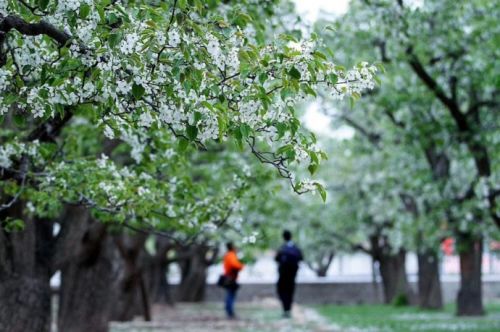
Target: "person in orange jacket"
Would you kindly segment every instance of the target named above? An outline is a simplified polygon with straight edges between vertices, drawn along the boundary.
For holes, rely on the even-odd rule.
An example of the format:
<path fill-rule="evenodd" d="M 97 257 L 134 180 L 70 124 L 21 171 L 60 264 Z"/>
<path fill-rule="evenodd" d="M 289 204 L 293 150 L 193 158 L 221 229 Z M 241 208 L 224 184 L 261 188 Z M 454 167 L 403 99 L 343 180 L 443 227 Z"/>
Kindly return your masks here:
<path fill-rule="evenodd" d="M 227 278 L 227 282 L 224 288 L 226 289 L 225 306 L 225 310 L 228 318 L 235 318 L 234 307 L 234 303 L 236 298 L 236 294 L 239 287 L 237 283 L 238 274 L 242 270 L 244 266 L 239 260 L 236 253 L 236 249 L 232 242 L 226 243 L 227 251 L 223 259 L 224 274 Z"/>

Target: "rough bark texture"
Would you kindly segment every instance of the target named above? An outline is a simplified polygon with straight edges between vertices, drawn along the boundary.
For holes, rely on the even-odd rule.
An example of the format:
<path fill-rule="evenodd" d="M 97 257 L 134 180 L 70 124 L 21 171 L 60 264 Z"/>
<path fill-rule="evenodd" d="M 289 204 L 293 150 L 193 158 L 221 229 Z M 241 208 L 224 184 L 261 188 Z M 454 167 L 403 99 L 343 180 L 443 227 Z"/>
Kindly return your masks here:
<path fill-rule="evenodd" d="M 150 294 L 152 303 L 157 303 L 173 305 L 174 301 L 168 282 L 167 277 L 170 262 L 167 258 L 167 254 L 174 246 L 168 239 L 157 237 L 156 240 L 156 251 L 154 255 L 148 256 L 148 260 L 147 267 L 144 273 L 149 294 Z"/>
<path fill-rule="evenodd" d="M 53 261 L 56 237 L 53 233 L 53 221 L 42 219 L 33 219 L 23 214 L 24 202 L 18 197 L 10 207 L 0 212 L 0 224 L 8 217 L 23 219 L 25 223 L 25 229 L 17 233 L 8 233 L 0 225 L 0 331 L 7 331 L 11 332 L 26 331 L 49 332 L 51 324 L 51 301 L 50 278 L 53 272 Z M 34 128 L 24 140 L 28 141 L 53 142 L 67 122 L 72 118 L 72 113 L 66 108 L 64 117 L 53 117 Z M 63 43 L 67 41 L 66 36 L 60 35 L 45 23 L 41 24 L 27 24 L 16 18 L 10 17 L 2 20 L 0 29 L 7 33 L 10 29 L 15 29 L 24 34 L 46 34 Z M 16 180 L 21 184 L 29 170 L 30 166 L 28 157 L 22 157 L 18 166 L 19 172 L 2 171 L 2 181 L 9 180 Z M 0 53 L 0 68 L 5 62 L 5 58 Z M 0 45 L 5 40 L 6 34 L 0 37 Z"/>
<path fill-rule="evenodd" d="M 151 301 L 154 303 L 165 304 L 173 304 L 173 299 L 171 295 L 169 286 L 167 281 L 167 277 L 168 265 L 166 262 L 154 262 L 149 265 L 147 270 L 145 272 L 145 277 L 147 281 L 148 291 L 151 297 Z"/>
<path fill-rule="evenodd" d="M 146 321 L 151 319 L 149 294 L 142 273 L 143 267 L 139 262 L 145 259 L 144 244 L 147 236 L 143 234 L 132 236 L 122 234 L 114 237 L 114 242 L 119 252 L 122 260 L 122 267 L 120 271 L 118 290 L 119 290 L 118 297 L 114 307 L 113 320 L 126 321 L 133 319 L 137 315 L 143 315 Z"/>
<path fill-rule="evenodd" d="M 409 304 L 414 301 L 414 294 L 408 282 L 407 278 L 405 265 L 406 261 L 406 251 L 401 249 L 396 254 L 388 253 L 384 253 L 379 256 L 379 265 L 384 291 L 384 303 L 391 303 L 401 296 L 405 296 L 408 303 Z"/>
<path fill-rule="evenodd" d="M 482 255 L 483 247 L 482 238 L 474 237 L 470 234 L 460 234 L 457 239 L 458 243 L 460 263 L 460 289 L 457 298 L 457 315 L 462 316 L 477 316 L 485 314 L 482 301 Z"/>
<path fill-rule="evenodd" d="M 408 282 L 406 272 L 406 251 L 404 248 L 400 248 L 397 252 L 392 248 L 389 241 L 386 236 L 382 235 L 380 227 L 370 237 L 370 245 L 371 249 L 368 251 L 371 255 L 374 262 L 378 262 L 379 271 L 382 280 L 384 299 L 384 303 L 392 303 L 397 300 L 401 304 L 413 304 L 415 301 L 414 293 Z M 401 303 L 401 301 L 405 302 L 407 303 Z"/>
<path fill-rule="evenodd" d="M 50 330 L 51 304 L 50 279 L 50 264 L 47 260 L 51 250 L 52 223 L 45 220 L 33 220 L 29 218 L 23 218 L 23 204 L 18 202 L 0 215 L 0 220 L 7 217 L 20 218 L 25 221 L 25 229 L 17 233 L 8 233 L 0 226 L 0 331 L 18 332 L 31 331 L 47 332 Z"/>
<path fill-rule="evenodd" d="M 61 268 L 61 279 L 58 321 L 58 330 L 68 332 L 82 332 L 87 331 L 104 332 L 108 331 L 108 324 L 114 299 L 113 288 L 113 283 L 116 278 L 113 265 L 113 246 L 106 232 L 106 227 L 90 217 L 88 211 L 82 208 L 71 208 L 66 215 L 65 225 L 62 230 L 65 240 L 60 249 L 70 246 L 74 247 L 74 251 L 69 251 L 65 254 L 73 256 L 60 258 L 63 262 Z M 65 252 L 61 251 L 63 257 Z"/>
<path fill-rule="evenodd" d="M 439 271 L 439 259 L 437 253 L 430 250 L 418 254 L 418 303 L 421 308 L 430 309 L 442 309 L 443 307 L 442 291 L 441 287 Z"/>
<path fill-rule="evenodd" d="M 178 261 L 181 271 L 181 281 L 177 290 L 176 299 L 183 302 L 200 302 L 204 300 L 207 274 L 207 269 L 214 261 L 218 252 L 209 246 L 202 244 L 194 244 L 189 246 L 180 248 L 178 250 L 178 256 L 182 258 Z M 206 257 L 210 254 L 210 257 Z"/>
<path fill-rule="evenodd" d="M 42 278 L 38 278 L 15 275 L 9 277 L 0 279 L 0 331 L 18 332 L 33 331 L 47 332 L 50 331 L 51 303 L 51 294 L 49 285 L 49 281 Z"/>

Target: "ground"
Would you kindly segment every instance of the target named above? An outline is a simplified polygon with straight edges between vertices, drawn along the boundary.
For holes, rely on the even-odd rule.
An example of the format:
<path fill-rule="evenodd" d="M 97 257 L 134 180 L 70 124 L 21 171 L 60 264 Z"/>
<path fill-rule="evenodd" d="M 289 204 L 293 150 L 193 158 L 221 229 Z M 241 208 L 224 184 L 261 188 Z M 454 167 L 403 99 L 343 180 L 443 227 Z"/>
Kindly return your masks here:
<path fill-rule="evenodd" d="M 447 305 L 444 311 L 426 311 L 413 307 L 398 307 L 378 305 L 338 306 L 333 305 L 317 307 L 318 312 L 326 317 L 340 327 L 341 331 L 350 332 L 409 332 L 413 331 L 426 332 L 447 332 L 451 331 L 484 332 L 495 332 L 500 331 L 500 302 L 486 305 L 487 315 L 483 317 L 475 318 L 470 318 L 456 317 L 454 314 L 455 309 L 453 305 Z"/>
<path fill-rule="evenodd" d="M 153 322 L 145 322 L 137 321 L 129 323 L 112 323 L 110 332 L 158 332 L 162 331 L 191 332 L 289 332 L 332 332 L 341 331 L 317 313 L 315 309 L 299 306 L 294 306 L 292 319 L 282 319 L 278 302 L 273 299 L 267 299 L 259 302 L 245 303 L 237 303 L 236 308 L 238 319 L 234 320 L 227 320 L 224 315 L 222 303 L 184 304 L 177 304 L 173 307 L 165 306 L 155 306 L 153 316 Z"/>
<path fill-rule="evenodd" d="M 397 308 L 389 306 L 376 305 L 346 306 L 317 306 L 313 307 L 295 306 L 292 319 L 282 319 L 278 302 L 273 299 L 266 299 L 259 302 L 245 303 L 237 303 L 237 310 L 239 319 L 233 321 L 225 319 L 221 303 L 185 304 L 178 304 L 173 307 L 167 306 L 154 306 L 153 322 L 143 322 L 139 320 L 126 323 L 112 323 L 110 332 L 158 332 L 162 331 L 191 332 L 310 332 L 409 332 L 413 331 L 428 332 L 447 332 L 451 331 L 484 332 L 493 332 L 500 331 L 500 303 L 487 305 L 488 315 L 480 318 L 458 318 L 453 315 L 453 306 L 447 306 L 446 310 L 441 312 L 423 311 L 416 308 Z"/>

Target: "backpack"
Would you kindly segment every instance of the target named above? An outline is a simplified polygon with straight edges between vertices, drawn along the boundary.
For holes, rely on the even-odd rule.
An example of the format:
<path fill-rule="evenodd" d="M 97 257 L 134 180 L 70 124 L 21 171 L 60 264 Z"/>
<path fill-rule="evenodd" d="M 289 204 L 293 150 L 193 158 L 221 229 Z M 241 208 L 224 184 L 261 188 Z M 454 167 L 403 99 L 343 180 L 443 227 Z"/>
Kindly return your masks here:
<path fill-rule="evenodd" d="M 285 268 L 298 269 L 299 262 L 302 260 L 302 254 L 300 250 L 294 245 L 288 246 L 290 245 L 285 245 L 280 249 L 278 259 L 280 266 L 280 268 Z"/>

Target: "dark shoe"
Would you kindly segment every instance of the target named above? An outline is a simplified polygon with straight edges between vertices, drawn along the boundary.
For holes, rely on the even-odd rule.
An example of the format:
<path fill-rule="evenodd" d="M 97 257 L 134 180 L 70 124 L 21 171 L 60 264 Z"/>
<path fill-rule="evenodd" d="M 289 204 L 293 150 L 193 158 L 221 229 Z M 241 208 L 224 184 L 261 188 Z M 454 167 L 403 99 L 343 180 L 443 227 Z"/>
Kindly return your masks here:
<path fill-rule="evenodd" d="M 284 311 L 282 317 L 285 318 L 291 318 L 291 314 L 290 311 Z"/>

